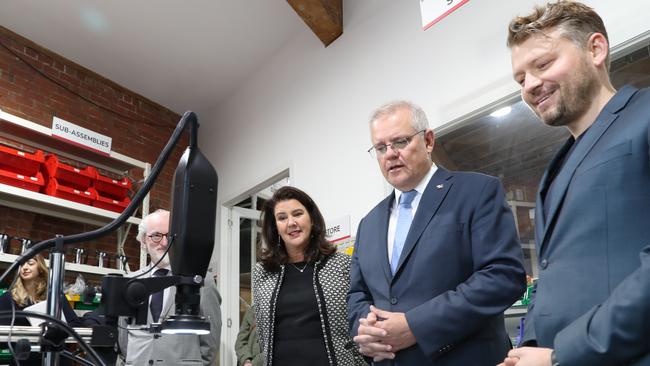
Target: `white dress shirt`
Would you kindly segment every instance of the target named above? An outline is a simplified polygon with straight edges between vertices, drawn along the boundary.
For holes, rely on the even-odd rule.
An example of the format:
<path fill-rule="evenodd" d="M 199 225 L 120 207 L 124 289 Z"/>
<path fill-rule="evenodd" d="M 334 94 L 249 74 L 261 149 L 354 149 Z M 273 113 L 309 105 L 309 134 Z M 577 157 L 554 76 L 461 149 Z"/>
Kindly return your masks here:
<path fill-rule="evenodd" d="M 388 258 L 390 264 L 391 261 L 392 253 L 396 229 L 398 213 L 398 202 L 403 192 L 396 189 L 394 189 L 395 198 L 392 205 L 391 210 L 387 235 Z M 430 170 L 415 188 L 417 193 L 411 204 L 413 217 L 415 216 L 421 197 L 431 178 L 438 168 L 433 163 Z"/>

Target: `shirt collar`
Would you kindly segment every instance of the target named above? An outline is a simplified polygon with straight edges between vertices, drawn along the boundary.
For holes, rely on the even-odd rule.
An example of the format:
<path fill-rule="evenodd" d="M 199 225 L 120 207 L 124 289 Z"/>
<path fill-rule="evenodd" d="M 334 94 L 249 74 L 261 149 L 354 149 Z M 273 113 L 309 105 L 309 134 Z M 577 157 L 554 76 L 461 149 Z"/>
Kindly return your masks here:
<path fill-rule="evenodd" d="M 422 194 L 426 188 L 431 178 L 437 170 L 437 166 L 433 163 L 432 163 L 431 167 L 427 174 L 424 177 L 414 189 L 415 190 L 416 190 L 418 195 Z M 397 189 L 394 189 L 395 199 L 395 204 L 397 204 L 403 192 Z"/>
<path fill-rule="evenodd" d="M 163 267 L 155 267 L 151 268 L 152 267 L 152 263 L 149 263 L 148 266 L 150 269 L 151 267 L 150 273 L 152 276 L 154 272 L 159 269 L 167 269 L 171 274 L 171 265 L 170 265 Z"/>

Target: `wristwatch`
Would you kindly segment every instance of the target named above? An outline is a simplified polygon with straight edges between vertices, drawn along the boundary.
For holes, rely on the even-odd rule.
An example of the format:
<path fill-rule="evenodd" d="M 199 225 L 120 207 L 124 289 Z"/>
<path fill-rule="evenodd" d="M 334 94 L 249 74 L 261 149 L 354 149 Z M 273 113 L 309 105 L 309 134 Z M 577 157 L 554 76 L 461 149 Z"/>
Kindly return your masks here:
<path fill-rule="evenodd" d="M 560 364 L 557 359 L 555 351 L 553 350 L 551 354 L 551 365 L 554 366 L 560 366 Z"/>

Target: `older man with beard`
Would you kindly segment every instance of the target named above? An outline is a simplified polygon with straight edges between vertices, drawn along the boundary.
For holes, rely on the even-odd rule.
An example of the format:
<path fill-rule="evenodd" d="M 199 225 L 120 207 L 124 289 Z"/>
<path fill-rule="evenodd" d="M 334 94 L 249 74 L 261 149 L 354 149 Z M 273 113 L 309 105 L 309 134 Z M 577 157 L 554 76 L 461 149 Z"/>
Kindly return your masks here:
<path fill-rule="evenodd" d="M 117 364 L 135 365 L 215 365 L 217 357 L 221 330 L 220 296 L 213 278 L 206 278 L 204 285 L 201 290 L 201 311 L 211 324 L 211 334 L 201 336 L 195 335 L 177 335 L 153 334 L 139 329 L 143 326 L 133 324 L 128 326 L 123 319 L 119 332 L 119 341 L 121 354 Z M 171 275 L 170 261 L 167 254 L 169 223 L 170 215 L 168 211 L 158 210 L 143 218 L 139 226 L 137 238 L 152 260 L 147 267 L 128 275 L 132 277 L 141 275 L 148 276 L 164 276 Z M 175 306 L 175 288 L 171 287 L 150 296 L 147 324 L 160 323 L 166 316 L 174 314 Z"/>
<path fill-rule="evenodd" d="M 647 214 L 650 204 L 650 90 L 625 86 L 616 92 L 609 79 L 609 49 L 608 38 L 602 19 L 590 8 L 578 2 L 558 1 L 536 9 L 531 15 L 514 18 L 509 27 L 508 44 L 512 52 L 513 77 L 521 87 L 522 98 L 546 125 L 566 127 L 572 135 L 551 162 L 541 181 L 537 197 L 535 220 L 536 240 L 539 262 L 539 278 L 526 318 L 522 343 L 523 347 L 510 351 L 504 362 L 506 366 L 559 365 L 650 365 L 650 227 Z"/>

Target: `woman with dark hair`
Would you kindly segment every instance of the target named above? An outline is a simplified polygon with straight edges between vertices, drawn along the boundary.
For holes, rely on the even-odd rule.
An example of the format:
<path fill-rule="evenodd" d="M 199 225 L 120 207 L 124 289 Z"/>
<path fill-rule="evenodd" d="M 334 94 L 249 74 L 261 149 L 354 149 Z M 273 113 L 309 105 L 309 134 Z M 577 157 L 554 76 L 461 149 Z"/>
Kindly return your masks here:
<path fill-rule="evenodd" d="M 276 191 L 264 206 L 262 216 L 262 232 L 264 241 L 252 276 L 255 314 L 257 323 L 259 340 L 264 357 L 264 366 L 279 365 L 283 366 L 302 365 L 316 366 L 327 365 L 366 365 L 348 333 L 346 296 L 349 288 L 350 257 L 336 252 L 335 246 L 325 239 L 325 225 L 323 217 L 315 203 L 305 192 L 293 187 L 285 186 Z"/>

